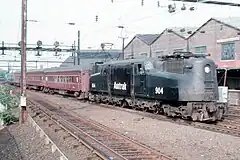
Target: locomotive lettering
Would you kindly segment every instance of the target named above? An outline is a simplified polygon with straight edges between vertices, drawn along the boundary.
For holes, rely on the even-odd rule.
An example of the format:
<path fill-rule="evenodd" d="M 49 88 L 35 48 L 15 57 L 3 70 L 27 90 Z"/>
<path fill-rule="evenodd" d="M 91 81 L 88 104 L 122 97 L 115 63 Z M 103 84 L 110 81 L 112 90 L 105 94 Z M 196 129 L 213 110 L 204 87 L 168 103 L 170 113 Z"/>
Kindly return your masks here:
<path fill-rule="evenodd" d="M 123 84 L 115 82 L 114 83 L 114 89 L 121 90 L 126 90 L 126 83 L 124 82 Z"/>
<path fill-rule="evenodd" d="M 95 83 L 92 83 L 92 88 L 95 88 L 96 87 Z"/>
<path fill-rule="evenodd" d="M 155 94 L 163 94 L 163 87 L 159 88 L 161 87 L 155 87 Z"/>

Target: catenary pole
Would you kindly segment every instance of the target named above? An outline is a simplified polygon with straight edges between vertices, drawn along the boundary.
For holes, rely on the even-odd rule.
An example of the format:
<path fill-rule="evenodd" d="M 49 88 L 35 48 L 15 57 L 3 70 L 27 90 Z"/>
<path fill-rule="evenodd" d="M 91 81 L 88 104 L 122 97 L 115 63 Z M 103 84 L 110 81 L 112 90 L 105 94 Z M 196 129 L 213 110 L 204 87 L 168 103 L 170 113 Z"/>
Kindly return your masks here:
<path fill-rule="evenodd" d="M 78 44 L 77 48 L 78 46 L 77 53 L 77 61 L 78 63 L 76 64 L 80 65 L 80 30 L 78 30 Z"/>
<path fill-rule="evenodd" d="M 21 25 L 21 86 L 20 84 L 21 88 L 20 107 L 20 111 L 19 120 L 20 124 L 25 122 L 26 118 L 26 40 L 27 22 L 27 0 L 22 0 Z"/>

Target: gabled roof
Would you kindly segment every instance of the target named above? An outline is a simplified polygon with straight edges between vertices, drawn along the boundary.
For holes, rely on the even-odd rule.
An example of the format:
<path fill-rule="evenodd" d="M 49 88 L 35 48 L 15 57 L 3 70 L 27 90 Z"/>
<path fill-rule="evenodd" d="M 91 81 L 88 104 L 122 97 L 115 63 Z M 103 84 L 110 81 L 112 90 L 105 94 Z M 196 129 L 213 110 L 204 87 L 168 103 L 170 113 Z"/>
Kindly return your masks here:
<path fill-rule="evenodd" d="M 159 35 L 160 34 L 136 34 L 132 39 L 124 48 L 124 49 L 128 47 L 132 42 L 133 40 L 137 38 L 144 42 L 145 44 L 150 45 L 156 40 L 154 39 L 157 39 Z"/>
<path fill-rule="evenodd" d="M 172 27 L 174 28 L 169 28 L 166 30 L 173 30 L 171 31 L 180 37 L 186 39 L 187 38 L 194 32 L 199 28 L 197 27 Z"/>
<path fill-rule="evenodd" d="M 217 21 L 221 21 L 220 22 L 225 24 L 228 25 L 229 25 L 237 29 L 240 29 L 240 17 L 219 17 L 221 18 L 215 17 L 217 18 L 211 18 Z"/>
<path fill-rule="evenodd" d="M 192 37 L 194 35 L 201 29 L 211 21 L 213 20 L 217 22 L 227 26 L 236 30 L 240 31 L 240 17 L 221 17 L 223 18 L 219 17 L 221 18 L 211 18 L 196 30 L 194 30 L 196 31 L 192 33 L 188 38 Z"/>
<path fill-rule="evenodd" d="M 148 45 L 151 45 L 155 39 L 160 35 L 158 34 L 138 34 L 135 36 L 144 42 Z"/>
<path fill-rule="evenodd" d="M 197 27 L 173 27 L 171 28 L 167 28 L 160 34 L 158 36 L 152 43 L 153 44 L 159 37 L 166 32 L 172 33 L 178 36 L 183 39 L 187 39 L 192 33 L 198 29 Z M 191 31 L 190 33 L 188 32 Z"/>

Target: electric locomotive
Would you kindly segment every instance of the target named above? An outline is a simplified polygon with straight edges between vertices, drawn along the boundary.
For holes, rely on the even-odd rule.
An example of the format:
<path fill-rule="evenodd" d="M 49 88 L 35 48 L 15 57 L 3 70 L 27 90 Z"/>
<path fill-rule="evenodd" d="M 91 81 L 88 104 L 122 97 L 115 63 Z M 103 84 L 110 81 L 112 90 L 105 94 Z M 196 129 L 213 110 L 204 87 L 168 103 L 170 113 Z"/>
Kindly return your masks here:
<path fill-rule="evenodd" d="M 179 116 L 185 119 L 191 118 L 194 121 L 215 121 L 223 119 L 226 109 L 227 104 L 218 102 L 218 89 L 215 63 L 211 60 L 206 58 L 206 55 L 194 54 L 190 52 L 176 52 L 171 55 L 162 56 L 157 58 L 134 59 L 108 62 L 101 64 L 96 64 L 94 71 L 90 78 L 89 100 L 98 102 L 114 104 L 123 107 L 129 106 L 135 109 L 140 109 L 146 111 L 152 111 L 155 113 L 162 113 L 168 116 Z"/>

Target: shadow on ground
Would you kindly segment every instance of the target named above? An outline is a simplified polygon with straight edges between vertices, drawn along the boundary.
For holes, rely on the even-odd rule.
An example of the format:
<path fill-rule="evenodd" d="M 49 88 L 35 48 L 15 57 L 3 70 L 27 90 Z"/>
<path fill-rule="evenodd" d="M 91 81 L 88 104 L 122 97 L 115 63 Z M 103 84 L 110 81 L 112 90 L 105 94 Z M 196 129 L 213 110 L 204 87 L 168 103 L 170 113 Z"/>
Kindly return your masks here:
<path fill-rule="evenodd" d="M 12 136 L 7 127 L 6 127 L 0 130 L 0 159 L 3 160 L 22 160 L 23 158 L 16 142 L 14 137 Z"/>

